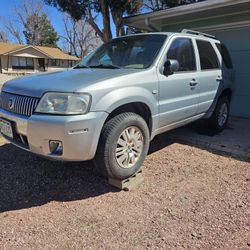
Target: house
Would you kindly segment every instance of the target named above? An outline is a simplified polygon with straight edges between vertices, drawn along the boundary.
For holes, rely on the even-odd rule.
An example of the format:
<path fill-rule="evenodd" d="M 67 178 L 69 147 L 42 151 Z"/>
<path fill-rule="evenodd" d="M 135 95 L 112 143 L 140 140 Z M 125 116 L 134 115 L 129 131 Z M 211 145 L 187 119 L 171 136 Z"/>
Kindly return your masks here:
<path fill-rule="evenodd" d="M 73 66 L 80 60 L 77 57 L 66 54 L 57 48 L 44 47 L 40 46 L 25 45 L 4 43 L 0 43 L 0 73 L 15 74 L 27 74 L 37 72 L 51 71 L 56 70 L 68 68 Z"/>
<path fill-rule="evenodd" d="M 124 23 L 128 26 L 137 28 L 141 30 L 152 31 L 180 31 L 183 29 L 190 29 L 212 34 L 214 35 L 225 44 L 228 48 L 232 58 L 235 72 L 235 77 L 234 94 L 232 99 L 231 112 L 232 115 L 250 118 L 250 0 L 208 0 L 200 2 L 168 9 L 156 12 L 129 17 L 124 19 Z"/>

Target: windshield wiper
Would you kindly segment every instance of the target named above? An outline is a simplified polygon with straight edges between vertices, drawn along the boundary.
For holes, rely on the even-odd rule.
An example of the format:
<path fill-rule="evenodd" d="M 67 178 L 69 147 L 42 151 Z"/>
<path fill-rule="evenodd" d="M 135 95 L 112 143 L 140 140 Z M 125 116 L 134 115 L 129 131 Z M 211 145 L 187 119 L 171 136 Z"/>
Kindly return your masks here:
<path fill-rule="evenodd" d="M 72 69 L 79 69 L 88 68 L 89 69 L 91 67 L 84 65 L 77 65 Z"/>
<path fill-rule="evenodd" d="M 99 64 L 97 65 L 91 65 L 88 67 L 93 68 L 101 68 L 114 69 L 118 69 L 122 68 L 116 65 L 110 64 Z"/>

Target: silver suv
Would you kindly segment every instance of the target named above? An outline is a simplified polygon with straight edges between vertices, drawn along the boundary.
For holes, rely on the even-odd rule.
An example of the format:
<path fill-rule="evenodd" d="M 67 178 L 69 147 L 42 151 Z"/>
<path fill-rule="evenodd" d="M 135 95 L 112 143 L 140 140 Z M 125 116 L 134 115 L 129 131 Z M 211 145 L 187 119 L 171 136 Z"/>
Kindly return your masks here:
<path fill-rule="evenodd" d="M 229 114 L 230 101 L 232 96 L 232 63 L 226 47 L 213 36 L 185 29 L 182 33 L 152 33 L 132 35 L 115 39 L 101 46 L 72 69 L 60 72 L 46 73 L 29 76 L 7 82 L 3 85 L 0 101 L 0 130 L 2 135 L 13 144 L 23 149 L 48 158 L 64 161 L 84 161 L 94 159 L 95 165 L 100 172 L 112 178 L 123 179 L 132 175 L 140 169 L 148 151 L 150 141 L 157 135 L 167 131 L 184 125 L 202 118 L 216 131 L 222 131 L 226 126 Z"/>

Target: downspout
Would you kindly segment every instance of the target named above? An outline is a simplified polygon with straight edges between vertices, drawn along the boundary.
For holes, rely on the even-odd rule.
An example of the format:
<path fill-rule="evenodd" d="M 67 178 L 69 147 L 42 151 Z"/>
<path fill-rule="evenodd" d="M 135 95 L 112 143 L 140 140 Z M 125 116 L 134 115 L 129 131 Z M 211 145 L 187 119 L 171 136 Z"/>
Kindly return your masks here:
<path fill-rule="evenodd" d="M 151 30 L 149 31 L 154 31 L 158 32 L 160 30 L 154 26 L 150 21 L 150 18 L 146 17 L 148 18 L 145 18 L 145 25 Z"/>

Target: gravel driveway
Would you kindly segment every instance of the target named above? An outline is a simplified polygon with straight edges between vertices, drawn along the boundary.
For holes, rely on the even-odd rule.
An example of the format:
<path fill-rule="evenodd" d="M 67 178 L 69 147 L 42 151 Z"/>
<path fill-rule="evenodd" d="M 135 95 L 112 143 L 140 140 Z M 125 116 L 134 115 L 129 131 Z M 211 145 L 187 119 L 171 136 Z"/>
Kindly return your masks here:
<path fill-rule="evenodd" d="M 92 170 L 93 166 L 91 162 L 83 164 L 50 162 L 20 150 L 6 143 L 0 137 L 0 249 L 149 249 L 223 249 L 227 250 L 236 249 L 250 249 L 250 164 L 227 156 L 217 155 L 191 146 L 178 144 L 171 140 L 164 134 L 153 141 L 151 151 L 144 164 L 144 182 L 138 189 L 128 192 L 120 191 L 109 186 L 105 180 L 95 174 Z"/>

